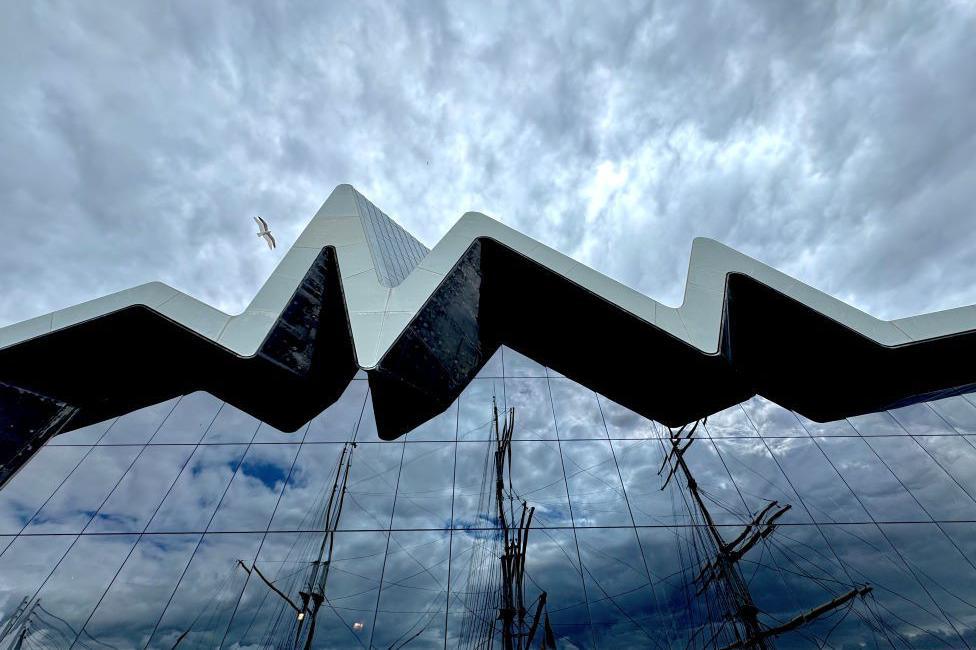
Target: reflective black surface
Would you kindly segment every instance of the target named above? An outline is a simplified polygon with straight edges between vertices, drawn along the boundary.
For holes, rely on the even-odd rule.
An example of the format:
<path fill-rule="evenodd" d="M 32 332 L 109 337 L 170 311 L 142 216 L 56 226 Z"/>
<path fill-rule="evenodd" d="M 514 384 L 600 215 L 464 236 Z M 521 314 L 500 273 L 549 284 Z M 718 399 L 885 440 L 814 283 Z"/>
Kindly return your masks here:
<path fill-rule="evenodd" d="M 194 393 L 50 440 L 0 493 L 0 634 L 23 601 L 32 609 L 23 647 L 130 648 L 260 648 L 278 638 L 271 623 L 291 615 L 264 584 L 237 564 L 258 565 L 272 582 L 297 599 L 304 554 L 322 539 L 322 523 L 314 514 L 328 496 L 344 441 L 357 440 L 327 589 L 328 603 L 319 613 L 314 647 L 456 647 L 471 616 L 469 590 L 495 520 L 484 507 L 492 402 L 517 409 L 511 480 L 515 492 L 536 508 L 527 555 L 527 600 L 546 589 L 551 622 L 561 647 L 701 647 L 714 629 L 702 621 L 722 617 L 689 587 L 702 564 L 693 557 L 694 520 L 686 507 L 687 489 L 677 479 L 662 490 L 661 468 L 668 431 L 509 349 L 503 349 L 447 411 L 396 442 L 379 441 L 365 379 L 355 379 L 338 402 L 295 433 L 283 433 L 203 393 Z M 709 417 L 685 457 L 725 538 L 733 538 L 743 522 L 772 499 L 793 505 L 776 530 L 744 558 L 740 566 L 765 625 L 774 625 L 845 591 L 847 585 L 871 583 L 871 596 L 777 639 L 778 648 L 875 647 L 965 648 L 976 643 L 976 407 L 970 396 L 944 400 L 820 425 L 758 398 Z M 13 648 L 21 627 L 12 626 L 0 648 Z"/>

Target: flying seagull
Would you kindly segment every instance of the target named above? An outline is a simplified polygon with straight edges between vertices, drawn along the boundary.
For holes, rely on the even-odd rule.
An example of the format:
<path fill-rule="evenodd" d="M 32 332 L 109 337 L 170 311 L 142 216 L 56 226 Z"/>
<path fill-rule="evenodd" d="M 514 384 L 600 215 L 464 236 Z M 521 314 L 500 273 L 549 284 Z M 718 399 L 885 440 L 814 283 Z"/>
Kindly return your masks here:
<path fill-rule="evenodd" d="M 269 249 L 274 249 L 276 246 L 276 242 L 269 229 L 268 225 L 262 217 L 259 216 L 253 217 L 259 228 L 257 235 L 265 240 L 269 247 Z"/>

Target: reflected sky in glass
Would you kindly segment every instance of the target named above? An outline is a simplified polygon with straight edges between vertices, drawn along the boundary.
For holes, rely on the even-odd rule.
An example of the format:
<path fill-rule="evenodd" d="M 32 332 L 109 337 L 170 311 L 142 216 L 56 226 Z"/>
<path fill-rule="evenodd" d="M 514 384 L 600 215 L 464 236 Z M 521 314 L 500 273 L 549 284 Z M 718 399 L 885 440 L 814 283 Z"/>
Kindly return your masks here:
<path fill-rule="evenodd" d="M 63 447 L 47 445 L 36 452 L 26 466 L 13 476 L 0 492 L 0 534 L 18 534 L 86 456 L 91 451 L 91 447 Z"/>
<path fill-rule="evenodd" d="M 355 442 L 324 602 L 316 620 L 315 648 L 468 647 L 484 625 L 497 625 L 497 611 L 484 609 L 493 600 L 498 564 L 492 402 L 517 409 L 508 497 L 535 507 L 526 560 L 526 603 L 546 592 L 549 620 L 560 648 L 692 648 L 732 642 L 714 586 L 699 592 L 710 536 L 681 471 L 670 478 L 668 430 L 507 348 L 501 348 L 449 408 L 396 442 L 378 440 L 367 379 L 355 378 L 337 402 L 296 432 L 281 432 L 204 392 L 190 394 L 52 439 L 0 490 L 0 629 L 21 631 L 24 609 L 36 606 L 24 647 L 141 648 L 255 648 L 280 646 L 298 630 L 295 611 L 258 576 L 257 570 L 297 603 L 325 538 L 325 513 L 343 443 Z M 792 506 L 737 564 L 765 626 L 773 626 L 864 583 L 874 588 L 868 597 L 777 639 L 778 648 L 860 647 L 976 648 L 976 406 L 971 396 L 955 397 L 829 423 L 815 423 L 758 397 L 710 416 L 683 457 L 720 536 L 728 543 L 771 501 Z"/>
<path fill-rule="evenodd" d="M 137 446 L 108 446 L 94 448 L 32 518 L 25 529 L 25 533 L 80 533 L 88 524 L 145 448 Z"/>
<path fill-rule="evenodd" d="M 217 415 L 223 402 L 205 392 L 197 392 L 181 398 L 177 406 L 167 417 L 150 441 L 154 444 L 173 443 L 195 443 L 199 442 Z"/>

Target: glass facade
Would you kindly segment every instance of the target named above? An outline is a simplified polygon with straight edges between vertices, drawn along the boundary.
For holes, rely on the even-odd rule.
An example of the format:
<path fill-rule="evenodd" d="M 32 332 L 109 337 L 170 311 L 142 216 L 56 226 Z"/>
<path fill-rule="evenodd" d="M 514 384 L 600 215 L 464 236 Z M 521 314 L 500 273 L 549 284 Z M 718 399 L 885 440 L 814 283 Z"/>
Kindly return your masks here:
<path fill-rule="evenodd" d="M 535 509 L 526 556 L 526 601 L 546 590 L 547 609 L 557 644 L 565 648 L 706 647 L 729 633 L 728 607 L 701 586 L 703 521 L 680 474 L 666 485 L 669 432 L 508 348 L 501 349 L 449 410 L 394 443 L 377 439 L 366 379 L 360 373 L 339 401 L 296 433 L 284 434 L 203 392 L 192 394 L 55 437 L 0 492 L 0 648 L 239 648 L 292 647 L 279 641 L 288 605 L 248 568 L 256 567 L 286 595 L 297 600 L 308 559 L 323 538 L 322 503 L 330 497 L 344 443 L 356 441 L 314 648 L 468 647 L 473 627 L 497 625 L 496 614 L 476 607 L 495 516 L 484 505 L 492 499 L 492 403 L 515 408 L 510 489 Z M 772 500 L 792 506 L 737 564 L 764 627 L 773 627 L 863 584 L 873 590 L 776 639 L 777 647 L 972 647 L 976 638 L 976 399 L 960 397 L 819 425 L 758 397 L 708 418 L 683 456 L 723 539 L 731 540 Z"/>

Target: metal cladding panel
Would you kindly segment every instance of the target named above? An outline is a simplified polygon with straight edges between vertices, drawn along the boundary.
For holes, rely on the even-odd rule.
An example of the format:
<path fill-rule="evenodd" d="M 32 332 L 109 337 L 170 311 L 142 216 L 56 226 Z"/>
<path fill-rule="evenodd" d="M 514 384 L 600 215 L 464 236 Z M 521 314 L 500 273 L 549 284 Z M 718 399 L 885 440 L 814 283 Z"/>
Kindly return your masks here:
<path fill-rule="evenodd" d="M 682 424 L 759 394 L 821 422 L 972 389 L 976 380 L 976 306 L 888 322 L 879 320 L 711 240 L 695 239 L 683 304 L 676 309 L 660 304 L 483 215 L 468 212 L 430 252 L 350 186 L 338 186 L 248 308 L 236 317 L 224 314 L 160 283 L 145 285 L 0 330 L 0 380 L 80 410 L 71 428 L 192 390 L 206 390 L 283 430 L 292 430 L 333 402 L 358 368 L 368 372 L 380 436 L 392 440 L 447 407 L 499 346 L 505 343 L 640 414 L 669 425 Z"/>
<path fill-rule="evenodd" d="M 402 282 L 427 254 L 429 250 L 356 190 L 355 196 L 359 213 L 362 220 L 370 251 L 376 264 L 375 269 L 381 285 L 387 287 L 395 287 Z"/>

